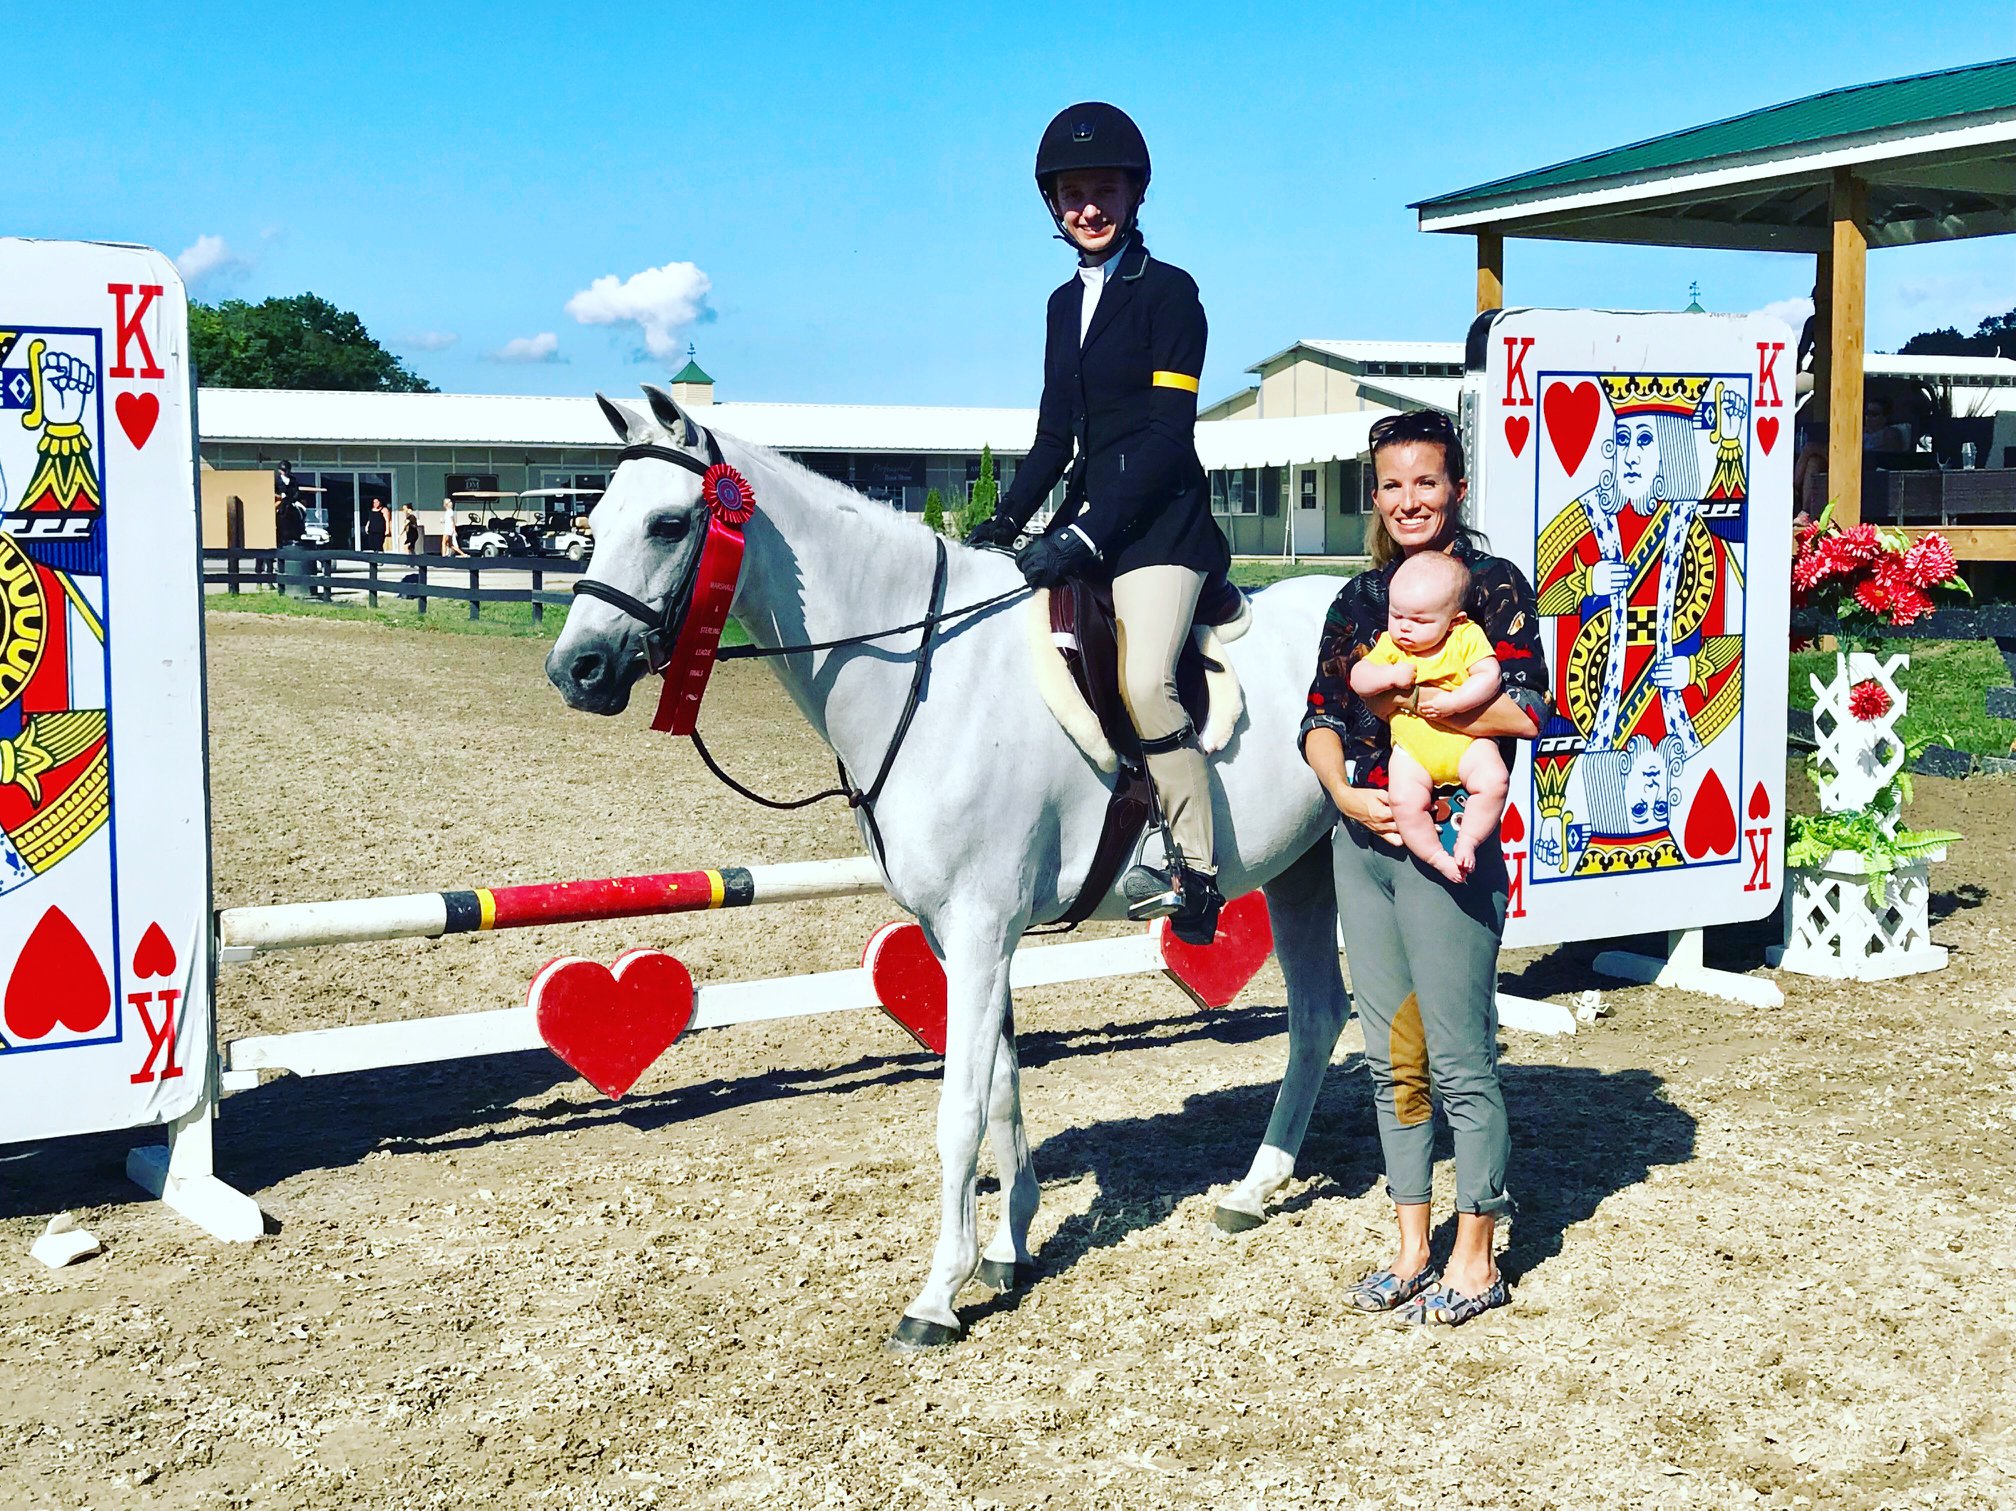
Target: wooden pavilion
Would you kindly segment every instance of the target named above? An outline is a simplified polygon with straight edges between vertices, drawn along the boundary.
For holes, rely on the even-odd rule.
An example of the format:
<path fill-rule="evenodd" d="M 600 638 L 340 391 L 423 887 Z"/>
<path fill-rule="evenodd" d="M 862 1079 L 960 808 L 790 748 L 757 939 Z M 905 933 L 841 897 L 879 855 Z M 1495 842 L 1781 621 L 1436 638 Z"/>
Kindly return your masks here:
<path fill-rule="evenodd" d="M 1504 244 L 1508 237 L 1798 253 L 1816 257 L 1813 399 L 1827 415 L 1827 492 L 1844 524 L 1883 513 L 1897 519 L 1899 497 L 1935 502 L 1938 521 L 1997 520 L 1945 529 L 1962 558 L 2016 561 L 2016 467 L 1981 476 L 1959 473 L 1863 477 L 1865 260 L 1868 250 L 2016 232 L 2016 58 L 1825 92 L 1416 203 L 1420 230 L 1476 236 L 1478 310 L 1505 306 Z"/>

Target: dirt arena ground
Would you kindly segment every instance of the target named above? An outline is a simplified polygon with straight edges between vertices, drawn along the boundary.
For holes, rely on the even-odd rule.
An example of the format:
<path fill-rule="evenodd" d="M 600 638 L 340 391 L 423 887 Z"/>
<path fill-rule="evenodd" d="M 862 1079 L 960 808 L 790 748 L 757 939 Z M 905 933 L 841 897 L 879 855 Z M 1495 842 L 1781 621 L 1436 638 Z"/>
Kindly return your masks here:
<path fill-rule="evenodd" d="M 2008 879 L 2016 788 L 1925 781 L 1915 818 L 1969 835 L 1936 874 L 1945 973 L 1866 989 L 1783 977 L 1789 1005 L 1771 1013 L 1645 988 L 1605 991 L 1614 1015 L 1572 1039 L 1506 1038 L 1520 1217 L 1507 1258 L 1516 1304 L 1456 1333 L 1408 1335 L 1348 1313 L 1339 1290 L 1380 1258 L 1390 1230 L 1356 1028 L 1347 1028 L 1285 1214 L 1236 1240 L 1212 1229 L 1212 1194 L 1251 1158 L 1285 1053 L 1280 978 L 1269 968 L 1233 1010 L 1205 1014 L 1159 978 L 1033 993 L 1021 1002 L 1028 1116 L 1043 1188 L 1040 1283 L 1007 1301 L 967 1291 L 968 1342 L 924 1361 L 886 1357 L 881 1342 L 920 1279 L 935 1227 L 934 1062 L 877 1015 L 695 1034 L 618 1108 L 542 1054 L 316 1081 L 282 1078 L 227 1100 L 218 1138 L 222 1173 L 259 1197 L 278 1230 L 251 1248 L 218 1246 L 123 1184 L 124 1135 L 0 1153 L 0 1503 L 10 1507 L 786 1506 L 1996 1507 L 2016 1502 L 2016 905 Z M 217 899 L 233 904 L 854 853 L 843 813 L 768 814 L 717 790 L 689 753 L 642 728 L 566 714 L 540 678 L 538 644 L 213 615 L 211 637 Z M 871 902 L 301 953 L 226 973 L 219 1008 L 227 1036 L 512 1004 L 549 955 L 664 945 L 705 981 L 849 966 L 890 907 Z M 709 698 L 709 740 L 760 788 L 804 792 L 832 771 L 765 671 L 730 665 Z M 108 1243 L 106 1255 L 53 1275 L 26 1256 L 44 1218 L 68 1205 Z M 1537 996 L 1595 985 L 1580 949 L 1511 960 L 1512 987 Z M 1754 963 L 1768 928 L 1711 938 L 1711 954 Z"/>

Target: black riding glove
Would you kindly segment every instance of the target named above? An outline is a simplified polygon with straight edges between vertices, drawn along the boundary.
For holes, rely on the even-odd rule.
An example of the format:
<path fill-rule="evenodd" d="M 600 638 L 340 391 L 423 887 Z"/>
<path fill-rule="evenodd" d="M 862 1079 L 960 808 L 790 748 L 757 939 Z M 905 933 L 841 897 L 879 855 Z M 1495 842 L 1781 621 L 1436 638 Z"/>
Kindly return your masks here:
<path fill-rule="evenodd" d="M 1017 563 L 1027 583 L 1036 588 L 1053 588 L 1070 578 L 1083 575 L 1097 563 L 1097 555 L 1076 531 L 1069 528 L 1042 536 L 1017 553 Z"/>
<path fill-rule="evenodd" d="M 995 547 L 1011 550 L 1020 533 L 1020 527 L 1012 520 L 995 514 L 977 525 L 965 536 L 965 544 L 974 547 Z"/>

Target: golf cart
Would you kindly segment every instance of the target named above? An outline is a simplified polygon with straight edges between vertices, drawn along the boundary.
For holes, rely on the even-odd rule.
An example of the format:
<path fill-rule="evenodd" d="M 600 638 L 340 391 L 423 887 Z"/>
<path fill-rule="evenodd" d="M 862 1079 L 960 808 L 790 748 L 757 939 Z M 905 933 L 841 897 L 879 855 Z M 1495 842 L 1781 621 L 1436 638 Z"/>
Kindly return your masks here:
<path fill-rule="evenodd" d="M 487 507 L 488 515 L 457 527 L 457 536 L 466 554 L 491 558 L 508 555 L 517 556 L 536 554 L 536 548 L 516 505 L 517 493 L 502 491 L 465 491 L 450 495 L 455 506 L 481 516 Z M 514 500 L 508 511 L 502 507 L 502 500 Z"/>
<path fill-rule="evenodd" d="M 565 557 L 576 562 L 583 561 L 592 550 L 592 538 L 585 526 L 587 504 L 581 501 L 599 499 L 603 490 L 557 486 L 527 490 L 519 496 L 521 500 L 540 500 L 546 514 L 530 545 L 537 554 Z"/>

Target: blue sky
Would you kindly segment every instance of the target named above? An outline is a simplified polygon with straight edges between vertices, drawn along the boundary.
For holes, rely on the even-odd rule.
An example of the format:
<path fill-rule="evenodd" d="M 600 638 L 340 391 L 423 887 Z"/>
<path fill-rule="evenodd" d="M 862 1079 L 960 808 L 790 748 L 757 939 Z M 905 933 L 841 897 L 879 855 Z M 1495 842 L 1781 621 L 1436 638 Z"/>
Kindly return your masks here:
<path fill-rule="evenodd" d="M 1302 337 L 1460 339 L 1472 306 L 1472 243 L 1415 231 L 1408 201 L 1825 88 L 2016 54 L 2011 6 L 1669 4 L 1146 4 L 621 6 L 437 5 L 249 6 L 10 9 L 5 31 L 16 109 L 0 174 L 0 231 L 143 241 L 207 267 L 198 296 L 252 298 L 311 290 L 354 310 L 416 369 L 448 390 L 577 393 L 664 377 L 690 338 L 725 399 L 1030 405 L 1037 395 L 1044 295 L 1070 272 L 1028 176 L 1036 136 L 1052 112 L 1081 97 L 1113 98 L 1142 122 L 1157 164 L 1144 222 L 1156 252 L 1197 276 L 1212 325 L 1206 401 L 1244 384 L 1243 367 Z M 1810 258 L 1512 243 L 1507 294 L 1519 303 L 1679 308 L 1695 278 L 1710 309 L 1752 309 L 1808 291 Z M 2016 307 L 2016 249 L 1990 239 L 1876 254 L 1871 263 L 1871 345 L 1892 348 L 1914 331 Z M 672 324 L 587 324 L 650 307 Z"/>

